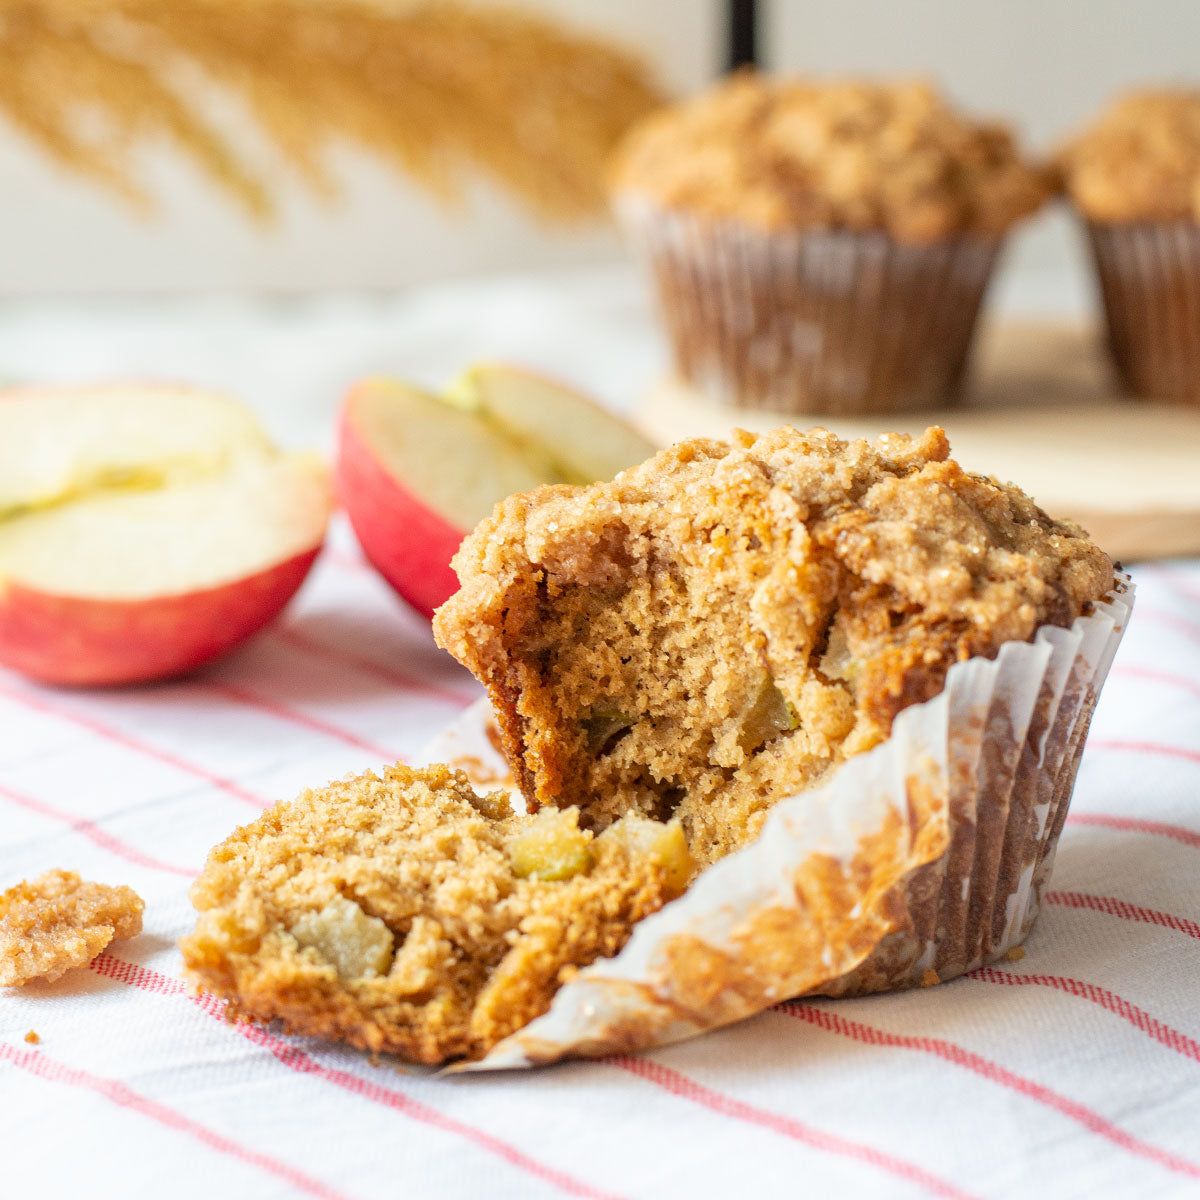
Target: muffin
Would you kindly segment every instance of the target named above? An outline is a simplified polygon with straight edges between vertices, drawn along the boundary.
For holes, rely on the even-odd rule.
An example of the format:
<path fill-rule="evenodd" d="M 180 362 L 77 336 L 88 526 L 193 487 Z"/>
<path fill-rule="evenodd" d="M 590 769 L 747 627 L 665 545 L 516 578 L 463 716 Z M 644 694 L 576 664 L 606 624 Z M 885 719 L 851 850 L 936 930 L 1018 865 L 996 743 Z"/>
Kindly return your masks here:
<path fill-rule="evenodd" d="M 416 771 L 400 764 L 306 792 L 293 802 L 277 806 L 214 849 L 191 892 L 200 914 L 195 931 L 180 943 L 190 981 L 229 1001 L 229 1016 L 260 1021 L 281 1019 L 290 1032 L 340 1040 L 373 1052 L 392 1052 L 425 1064 L 475 1057 L 543 1012 L 567 973 L 623 948 L 635 923 L 681 892 L 692 869 L 678 823 L 662 825 L 631 814 L 596 837 L 579 827 L 575 812 L 549 810 L 535 817 L 513 814 L 502 794 L 478 796 L 463 776 L 440 766 Z"/>
<path fill-rule="evenodd" d="M 431 1063 L 490 1068 L 641 1048 L 698 1033 L 799 994 L 844 995 L 940 981 L 1000 955 L 1028 933 L 1049 869 L 1095 699 L 1126 616 L 1111 562 L 1076 527 L 1051 520 L 1016 489 L 960 470 L 940 429 L 868 443 L 784 428 L 766 436 L 682 443 L 603 485 L 546 487 L 507 499 L 464 543 L 455 562 L 463 587 L 436 615 L 437 638 L 486 682 L 529 812 L 515 813 L 503 791 L 482 795 L 447 765 L 390 767 L 309 791 L 236 832 L 212 852 L 191 893 L 200 917 L 181 947 L 189 979 L 228 1001 L 229 1014 Z"/>
<path fill-rule="evenodd" d="M 954 665 L 1003 660 L 1006 647 L 1055 638 L 1106 600 L 1114 587 L 1114 564 L 1076 526 L 1051 519 L 1015 487 L 965 472 L 951 458 L 943 431 L 847 443 L 824 431 L 783 428 L 766 435 L 681 443 L 608 483 L 587 488 L 551 487 L 507 499 L 463 544 L 455 561 L 462 587 L 436 614 L 435 635 L 488 689 L 507 759 L 529 805 L 577 808 L 582 826 L 598 833 L 629 814 L 681 823 L 691 857 L 702 871 L 755 841 L 775 805 L 837 781 L 846 764 L 888 741 L 901 714 L 941 695 Z M 1037 657 L 1017 715 L 1011 707 L 1014 686 L 952 734 L 946 754 L 968 758 L 967 772 L 982 790 L 945 853 L 965 855 L 966 874 L 927 915 L 941 940 L 935 954 L 863 973 L 835 990 L 868 990 L 920 982 L 928 969 L 946 978 L 1008 949 L 1013 896 L 1050 862 L 1094 697 L 1083 684 L 1058 712 L 1067 684 L 1061 679 L 1041 699 L 1046 707 L 1031 725 L 1046 662 Z M 1059 745 L 1053 772 L 1039 758 L 1050 743 Z M 901 778 L 919 776 L 916 760 L 900 764 Z M 1028 776 L 1019 790 L 1013 784 L 1025 754 Z"/>
<path fill-rule="evenodd" d="M 1106 318 L 1108 348 L 1121 382 L 1134 395 L 1185 404 L 1200 405 L 1200 91 L 1178 89 L 1132 93 L 1121 98 L 1061 152 L 1059 160 L 1064 189 L 1086 227 Z"/>
<path fill-rule="evenodd" d="M 616 210 L 638 253 L 650 267 L 680 375 L 699 392 L 719 404 L 815 414 L 886 413 L 950 404 L 958 396 L 980 305 L 1004 234 L 1041 205 L 1048 190 L 1042 173 L 1022 161 L 1007 130 L 961 117 L 928 86 L 912 83 L 777 81 L 742 72 L 700 97 L 644 118 L 619 149 L 611 175 Z"/>

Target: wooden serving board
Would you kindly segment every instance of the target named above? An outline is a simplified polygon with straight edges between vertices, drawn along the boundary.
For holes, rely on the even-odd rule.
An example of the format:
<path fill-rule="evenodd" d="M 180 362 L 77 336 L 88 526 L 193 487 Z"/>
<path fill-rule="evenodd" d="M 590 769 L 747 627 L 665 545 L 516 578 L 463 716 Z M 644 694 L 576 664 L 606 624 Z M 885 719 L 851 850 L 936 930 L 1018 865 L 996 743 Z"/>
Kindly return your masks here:
<path fill-rule="evenodd" d="M 800 428 L 821 425 L 844 437 L 874 437 L 883 432 L 919 432 L 932 423 L 946 428 L 954 455 L 966 468 L 1016 483 L 1052 515 L 1077 520 L 1112 557 L 1123 561 L 1200 554 L 1200 407 L 1176 407 L 1129 399 L 1115 387 L 1096 330 L 1081 325 L 1001 323 L 983 327 L 976 349 L 974 380 L 963 408 L 884 416 L 846 418 L 715 408 L 678 381 L 664 382 L 649 393 L 637 418 L 648 435 L 664 444 L 689 436 L 726 437 L 735 426 L 759 433 L 786 423 Z"/>

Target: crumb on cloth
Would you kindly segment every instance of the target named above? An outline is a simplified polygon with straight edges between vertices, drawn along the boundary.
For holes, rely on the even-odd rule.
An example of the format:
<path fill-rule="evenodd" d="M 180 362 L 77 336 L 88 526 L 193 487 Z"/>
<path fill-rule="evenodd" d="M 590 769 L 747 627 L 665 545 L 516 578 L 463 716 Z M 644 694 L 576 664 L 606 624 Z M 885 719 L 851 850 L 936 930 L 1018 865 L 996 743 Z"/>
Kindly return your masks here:
<path fill-rule="evenodd" d="M 41 1039 L 37 1032 L 31 1029 L 25 1034 L 24 1041 L 30 1044 L 37 1045 L 41 1043 Z"/>
<path fill-rule="evenodd" d="M 0 986 L 21 986 L 36 979 L 55 980 L 71 968 L 88 965 L 111 941 L 131 938 L 141 932 L 144 901 L 127 886 L 114 887 L 82 880 L 75 872 L 53 869 L 0 893 Z"/>

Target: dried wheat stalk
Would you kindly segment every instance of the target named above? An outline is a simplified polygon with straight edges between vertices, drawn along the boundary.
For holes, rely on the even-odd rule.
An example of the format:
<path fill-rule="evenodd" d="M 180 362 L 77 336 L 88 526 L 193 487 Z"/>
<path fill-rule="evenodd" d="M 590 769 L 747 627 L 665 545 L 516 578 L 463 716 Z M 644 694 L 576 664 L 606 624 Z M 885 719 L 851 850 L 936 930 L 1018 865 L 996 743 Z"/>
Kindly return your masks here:
<path fill-rule="evenodd" d="M 514 9 L 474 8 L 437 0 L 422 3 L 376 0 L 0 0 L 0 111 L 59 162 L 145 204 L 148 198 L 137 178 L 134 151 L 142 142 L 166 135 L 254 215 L 269 215 L 273 201 L 262 171 L 253 168 L 206 114 L 201 81 L 214 83 L 245 104 L 271 142 L 310 185 L 326 195 L 336 190 L 324 156 L 337 139 L 353 142 L 394 165 L 449 201 L 458 197 L 469 171 L 480 170 L 510 190 L 542 218 L 568 220 L 593 215 L 603 206 L 603 163 L 626 126 L 660 101 L 656 89 L 637 59 L 597 40 L 567 33 L 546 20 Z"/>

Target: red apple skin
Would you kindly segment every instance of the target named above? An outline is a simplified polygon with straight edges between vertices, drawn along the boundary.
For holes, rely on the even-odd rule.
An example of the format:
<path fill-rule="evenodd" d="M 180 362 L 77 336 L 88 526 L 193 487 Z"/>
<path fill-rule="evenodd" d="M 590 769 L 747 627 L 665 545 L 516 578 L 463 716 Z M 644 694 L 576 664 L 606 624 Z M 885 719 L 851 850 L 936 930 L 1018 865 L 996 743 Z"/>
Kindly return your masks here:
<path fill-rule="evenodd" d="M 339 496 L 366 557 L 404 599 L 427 618 L 459 588 L 458 579 L 449 563 L 468 531 L 457 528 L 405 488 L 379 460 L 354 426 L 348 402 L 343 408 L 339 424 L 339 442 L 336 467 Z"/>
<path fill-rule="evenodd" d="M 260 572 L 223 585 L 187 593 L 124 601 L 51 594 L 11 581 L 0 581 L 0 663 L 44 683 L 73 686 L 117 685 L 147 682 L 185 674 L 234 648 L 277 616 L 305 579 L 320 549 L 319 545 Z"/>

